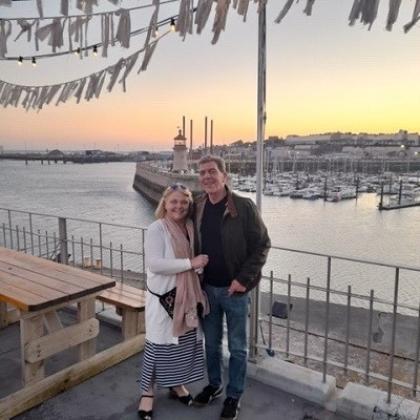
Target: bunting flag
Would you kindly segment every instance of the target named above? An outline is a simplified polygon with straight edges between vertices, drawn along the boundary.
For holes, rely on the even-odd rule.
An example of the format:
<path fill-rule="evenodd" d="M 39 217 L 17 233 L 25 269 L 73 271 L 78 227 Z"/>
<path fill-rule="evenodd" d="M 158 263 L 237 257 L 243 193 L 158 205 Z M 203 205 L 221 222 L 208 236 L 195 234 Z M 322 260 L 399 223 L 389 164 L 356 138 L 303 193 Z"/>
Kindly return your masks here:
<path fill-rule="evenodd" d="M 5 108 L 9 106 L 18 107 L 19 105 L 28 110 L 40 110 L 46 105 L 50 105 L 55 99 L 55 106 L 65 103 L 72 98 L 76 98 L 76 103 L 80 103 L 82 99 L 89 101 L 94 98 L 99 98 L 105 85 L 107 91 L 111 92 L 117 83 L 121 84 L 123 91 L 126 92 L 126 80 L 129 75 L 135 66 L 141 53 L 144 53 L 143 61 L 138 72 L 146 70 L 150 58 L 159 40 L 172 31 L 167 31 L 145 47 L 125 58 L 121 58 L 118 62 L 99 71 L 82 78 L 59 84 L 39 86 L 31 86 L 12 84 L 0 79 L 0 105 Z"/>
<path fill-rule="evenodd" d="M 26 19 L 0 19 L 0 58 L 5 57 L 7 50 L 7 44 L 13 21 L 21 28 L 19 33 L 13 41 L 20 39 L 23 34 L 26 33 L 28 42 L 34 42 L 36 51 L 39 51 L 39 43 L 46 41 L 52 48 L 52 53 L 64 45 L 64 34 L 67 30 L 67 35 L 69 51 L 73 51 L 73 44 L 79 44 L 79 48 L 84 49 L 88 44 L 87 36 L 89 23 L 92 18 L 97 17 L 101 20 L 101 45 L 104 45 L 103 56 L 106 57 L 109 44 L 114 45 L 116 40 L 124 48 L 129 48 L 131 35 L 131 22 L 130 11 L 154 6 L 156 10 L 156 4 L 160 5 L 160 0 L 153 0 L 153 4 L 134 7 L 127 9 L 122 8 L 109 12 L 100 13 L 95 15 L 89 15 L 91 14 L 70 16 L 68 14 L 68 0 L 63 0 L 61 4 L 61 10 L 66 17 L 57 16 L 53 17 Z M 114 34 L 114 18 L 118 19 L 115 36 Z M 155 27 L 157 23 L 158 15 L 155 9 Z M 85 8 L 86 2 L 78 6 Z M 111 0 L 116 4 L 120 1 L 118 0 Z M 95 4 L 95 2 L 91 2 L 89 8 Z M 2 31 L 1 26 L 8 28 Z M 32 32 L 36 34 L 32 38 Z M 43 23 L 48 20 L 50 23 Z"/>
<path fill-rule="evenodd" d="M 352 26 L 358 21 L 371 28 L 377 17 L 379 7 L 381 3 L 381 0 L 353 0 L 352 8 L 351 8 L 349 16 L 349 25 Z M 391 31 L 397 20 L 402 0 L 387 0 L 388 6 L 388 12 L 386 26 L 387 31 Z M 279 14 L 275 19 L 275 23 L 280 23 L 286 16 L 294 4 L 298 4 L 299 0 L 286 0 Z M 405 33 L 406 32 L 411 29 L 420 19 L 420 0 L 415 0 L 415 4 L 413 13 L 412 20 L 404 26 Z M 311 16 L 316 0 L 306 0 L 306 4 L 303 11 L 306 15 Z M 256 0 L 261 2 L 267 0 Z"/>

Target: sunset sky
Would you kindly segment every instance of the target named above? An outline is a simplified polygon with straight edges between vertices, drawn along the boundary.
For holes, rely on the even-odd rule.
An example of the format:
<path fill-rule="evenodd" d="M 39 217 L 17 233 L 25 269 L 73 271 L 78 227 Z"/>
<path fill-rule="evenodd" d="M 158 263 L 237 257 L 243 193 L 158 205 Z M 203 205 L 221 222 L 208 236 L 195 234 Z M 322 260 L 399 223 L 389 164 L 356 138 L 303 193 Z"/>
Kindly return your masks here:
<path fill-rule="evenodd" d="M 214 120 L 215 144 L 225 144 L 239 139 L 256 140 L 257 20 L 256 6 L 251 4 L 246 23 L 232 9 L 229 13 L 227 28 L 216 45 L 211 45 L 211 20 L 203 35 L 188 36 L 184 42 L 174 33 L 162 39 L 146 72 L 137 75 L 137 68 L 129 75 L 126 94 L 117 86 L 111 94 L 104 91 L 100 98 L 76 105 L 74 99 L 58 106 L 49 106 L 38 112 L 12 108 L 0 109 L 0 144 L 6 149 L 31 149 L 54 148 L 67 149 L 100 148 L 111 150 L 169 149 L 183 115 L 194 120 L 194 140 L 196 145 L 203 142 L 204 116 Z M 336 131 L 373 132 L 420 131 L 420 24 L 405 35 L 401 27 L 410 20 L 414 2 L 405 2 L 393 31 L 387 33 L 385 26 L 388 1 L 382 2 L 378 18 L 370 32 L 361 23 L 349 28 L 347 21 L 353 0 L 316 0 L 312 18 L 302 14 L 304 2 L 298 3 L 281 24 L 273 23 L 285 1 L 270 0 L 268 5 L 267 62 L 267 135 L 309 134 Z M 73 55 L 40 61 L 36 69 L 27 64 L 19 68 L 15 62 L 0 61 L 0 79 L 13 83 L 42 84 L 64 82 L 99 70 L 140 48 L 144 41 L 142 37 L 135 37 L 129 51 L 116 46 L 108 59 L 90 57 L 81 61 Z M 0 8 L 2 16 L 37 16 L 32 1 L 15 3 L 11 9 Z M 9 55 L 32 54 L 26 42 L 9 42 Z M 149 19 L 150 9 L 132 16 L 132 30 L 136 29 Z M 162 7 L 160 18 L 176 14 L 176 7 Z M 139 4 L 139 0 L 124 0 L 123 5 Z M 104 11 L 113 8 L 110 2 L 104 2 Z M 44 0 L 48 12 L 48 5 L 59 2 Z M 93 26 L 91 40 L 95 39 Z"/>

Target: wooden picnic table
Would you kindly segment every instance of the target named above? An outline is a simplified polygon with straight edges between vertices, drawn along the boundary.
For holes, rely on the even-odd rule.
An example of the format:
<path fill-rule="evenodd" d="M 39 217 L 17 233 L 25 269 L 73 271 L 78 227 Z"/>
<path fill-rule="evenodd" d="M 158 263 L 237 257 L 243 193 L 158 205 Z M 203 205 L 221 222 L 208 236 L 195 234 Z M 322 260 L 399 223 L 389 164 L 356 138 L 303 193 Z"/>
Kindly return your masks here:
<path fill-rule="evenodd" d="M 7 304 L 13 305 L 20 312 L 20 321 L 22 376 L 24 387 L 44 379 L 44 361 L 49 357 L 70 347 L 78 346 L 79 352 L 79 361 L 87 359 L 96 353 L 96 337 L 99 332 L 99 323 L 95 316 L 95 297 L 106 289 L 113 287 L 116 283 L 112 279 L 76 268 L 0 247 L 0 318 L 4 327 L 7 322 Z M 56 311 L 73 303 L 77 304 L 77 323 L 64 328 Z"/>

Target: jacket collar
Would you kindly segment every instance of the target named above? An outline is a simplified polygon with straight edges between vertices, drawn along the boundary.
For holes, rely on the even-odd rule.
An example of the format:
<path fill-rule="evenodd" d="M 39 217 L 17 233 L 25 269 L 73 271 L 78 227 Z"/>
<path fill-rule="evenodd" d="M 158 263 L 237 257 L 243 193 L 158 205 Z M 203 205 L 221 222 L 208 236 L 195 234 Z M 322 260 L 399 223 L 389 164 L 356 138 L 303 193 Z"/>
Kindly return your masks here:
<path fill-rule="evenodd" d="M 225 215 L 229 212 L 230 216 L 234 218 L 238 216 L 238 212 L 233 198 L 235 194 L 234 194 L 230 188 L 226 185 L 225 188 L 227 193 L 226 208 Z M 202 212 L 204 211 L 204 207 L 208 199 L 208 194 L 204 193 L 197 199 L 196 203 L 199 215 L 199 220 L 201 221 Z"/>

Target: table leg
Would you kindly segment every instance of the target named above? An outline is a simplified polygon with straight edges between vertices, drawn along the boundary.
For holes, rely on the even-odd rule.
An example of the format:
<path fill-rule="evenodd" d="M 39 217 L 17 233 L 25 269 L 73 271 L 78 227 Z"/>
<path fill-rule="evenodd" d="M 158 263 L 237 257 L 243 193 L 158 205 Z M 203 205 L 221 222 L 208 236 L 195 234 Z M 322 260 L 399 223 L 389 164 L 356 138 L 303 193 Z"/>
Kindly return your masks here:
<path fill-rule="evenodd" d="M 78 322 L 85 321 L 95 317 L 95 297 L 78 303 Z M 79 360 L 81 361 L 86 359 L 96 354 L 96 339 L 94 338 L 83 343 L 79 345 Z"/>
<path fill-rule="evenodd" d="M 39 315 L 26 318 L 21 318 L 20 323 L 21 345 L 21 354 L 22 376 L 24 387 L 40 380 L 45 377 L 44 365 L 44 361 L 32 363 L 27 362 L 25 358 L 25 346 L 33 340 L 44 335 L 43 315 Z"/>

